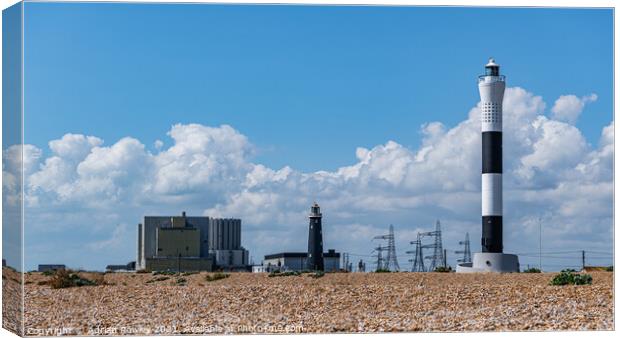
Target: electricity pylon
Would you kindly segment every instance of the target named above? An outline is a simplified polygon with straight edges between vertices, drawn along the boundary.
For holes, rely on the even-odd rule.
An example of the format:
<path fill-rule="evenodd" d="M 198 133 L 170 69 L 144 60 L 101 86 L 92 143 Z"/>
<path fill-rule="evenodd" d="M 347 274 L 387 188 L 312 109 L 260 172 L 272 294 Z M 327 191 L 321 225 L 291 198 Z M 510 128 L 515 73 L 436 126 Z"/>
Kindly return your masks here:
<path fill-rule="evenodd" d="M 386 235 L 382 235 L 374 237 L 373 239 L 382 239 L 388 241 L 387 250 L 387 255 L 386 259 L 384 263 L 384 269 L 392 271 L 398 271 L 400 270 L 397 258 L 395 246 L 395 241 L 394 228 L 392 224 L 390 224 L 389 229 L 389 233 Z"/>
<path fill-rule="evenodd" d="M 414 272 L 425 272 L 423 253 L 422 250 L 421 237 L 420 233 L 418 233 L 416 241 L 409 242 L 411 243 L 409 244 L 415 245 L 415 251 L 408 251 L 405 253 L 410 254 L 414 254 L 414 258 L 409 261 L 413 262 L 411 271 Z"/>
<path fill-rule="evenodd" d="M 466 233 L 465 241 L 459 241 L 459 245 L 463 245 L 464 246 L 463 250 L 459 250 L 455 251 L 455 254 L 463 254 L 462 258 L 457 260 L 457 262 L 470 263 L 472 262 L 470 246 L 470 242 L 469 235 L 470 234 Z"/>
<path fill-rule="evenodd" d="M 379 270 L 385 270 L 386 266 L 385 261 L 382 254 L 384 250 L 385 251 L 389 248 L 385 246 L 378 246 L 372 251 L 374 252 L 372 253 L 377 252 L 377 258 L 375 262 L 376 266 L 376 271 Z"/>
<path fill-rule="evenodd" d="M 430 244 L 422 245 L 422 248 L 433 248 L 433 254 L 423 258 L 430 260 L 428 271 L 433 272 L 438 266 L 443 266 L 444 258 L 444 254 L 442 245 L 441 228 L 440 222 L 441 221 L 437 220 L 436 227 L 434 231 L 419 233 L 423 237 L 427 236 L 434 237 L 434 243 Z"/>

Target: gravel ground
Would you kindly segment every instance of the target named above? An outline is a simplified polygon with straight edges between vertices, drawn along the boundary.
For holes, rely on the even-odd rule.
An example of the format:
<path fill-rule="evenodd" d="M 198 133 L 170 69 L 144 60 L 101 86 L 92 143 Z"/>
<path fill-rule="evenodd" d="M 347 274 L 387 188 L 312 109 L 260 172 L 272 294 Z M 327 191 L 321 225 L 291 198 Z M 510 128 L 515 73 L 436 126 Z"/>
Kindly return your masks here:
<path fill-rule="evenodd" d="M 156 277 L 149 274 L 119 273 L 104 275 L 107 285 L 55 289 L 43 284 L 49 278 L 33 272 L 26 277 L 26 333 L 31 335 L 68 334 L 92 335 L 211 333 L 360 332 L 401 331 L 487 331 L 556 330 L 613 330 L 613 273 L 593 272 L 593 286 L 548 286 L 553 274 L 360 273 L 335 273 L 316 279 L 308 275 L 270 278 L 265 274 L 234 273 L 228 278 L 211 282 L 206 281 L 206 273 L 185 276 L 186 285 L 178 285 L 174 276 L 167 280 L 146 283 Z"/>
<path fill-rule="evenodd" d="M 2 296 L 2 314 L 3 318 L 2 327 L 15 333 L 19 333 L 21 330 L 21 313 L 22 299 L 21 276 L 20 274 L 9 268 L 3 267 L 2 274 L 2 285 L 3 289 Z"/>

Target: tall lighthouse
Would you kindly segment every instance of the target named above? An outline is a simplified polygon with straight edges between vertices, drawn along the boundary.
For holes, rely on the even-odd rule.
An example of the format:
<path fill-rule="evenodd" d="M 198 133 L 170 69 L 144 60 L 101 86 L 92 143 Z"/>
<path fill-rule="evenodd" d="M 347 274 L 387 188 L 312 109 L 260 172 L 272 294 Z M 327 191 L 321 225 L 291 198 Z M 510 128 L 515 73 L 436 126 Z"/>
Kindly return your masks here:
<path fill-rule="evenodd" d="M 481 244 L 482 252 L 473 254 L 472 263 L 458 263 L 456 272 L 519 272 L 518 256 L 503 253 L 503 230 L 502 151 L 502 107 L 505 88 L 505 76 L 500 74 L 500 67 L 492 57 L 485 66 L 485 74 L 478 76 L 478 85 L 480 96 L 482 151 L 481 209 L 482 213 L 482 229 Z"/>
<path fill-rule="evenodd" d="M 482 162 L 482 252 L 502 253 L 503 249 L 502 194 L 502 106 L 505 87 L 505 77 L 499 73 L 499 66 L 492 57 L 485 67 L 485 74 L 480 76 L 478 84 L 481 102 Z"/>

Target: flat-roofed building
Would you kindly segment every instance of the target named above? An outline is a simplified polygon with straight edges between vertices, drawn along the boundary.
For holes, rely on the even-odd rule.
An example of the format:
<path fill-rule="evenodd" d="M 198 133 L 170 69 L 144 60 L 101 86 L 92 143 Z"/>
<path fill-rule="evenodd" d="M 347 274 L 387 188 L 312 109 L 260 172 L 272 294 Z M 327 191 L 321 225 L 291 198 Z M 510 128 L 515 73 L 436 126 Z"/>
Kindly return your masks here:
<path fill-rule="evenodd" d="M 265 255 L 263 263 L 264 269 L 254 269 L 252 270 L 258 272 L 262 270 L 270 272 L 275 270 L 288 271 L 300 271 L 307 270 L 308 253 L 304 252 L 283 252 L 279 253 Z M 323 253 L 324 263 L 324 271 L 329 272 L 340 271 L 340 255 L 341 254 L 330 248 L 327 252 Z"/>

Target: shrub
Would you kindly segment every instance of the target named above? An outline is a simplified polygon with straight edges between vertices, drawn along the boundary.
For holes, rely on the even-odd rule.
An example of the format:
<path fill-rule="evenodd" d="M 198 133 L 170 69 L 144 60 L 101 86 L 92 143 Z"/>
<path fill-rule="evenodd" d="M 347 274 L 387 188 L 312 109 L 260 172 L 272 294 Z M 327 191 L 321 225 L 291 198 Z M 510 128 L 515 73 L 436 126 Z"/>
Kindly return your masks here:
<path fill-rule="evenodd" d="M 388 269 L 384 269 L 383 268 L 375 270 L 376 273 L 388 273 L 392 272 Z"/>
<path fill-rule="evenodd" d="M 613 272 L 614 268 L 613 270 L 613 266 L 608 266 L 610 267 L 606 267 L 605 270 L 605 271 L 609 272 Z"/>
<path fill-rule="evenodd" d="M 161 277 L 157 277 L 147 281 L 146 283 L 152 283 L 162 281 L 168 280 L 171 277 L 163 276 L 159 276 Z"/>
<path fill-rule="evenodd" d="M 571 268 L 568 268 L 566 269 L 561 270 L 561 272 L 573 273 L 577 271 Z"/>
<path fill-rule="evenodd" d="M 162 271 L 156 271 L 152 272 L 152 275 L 176 275 L 177 273 L 177 272 L 169 270 L 166 270 Z"/>
<path fill-rule="evenodd" d="M 151 273 L 151 271 L 147 269 L 139 269 L 141 270 L 137 270 L 136 273 L 141 274 L 147 273 Z"/>
<path fill-rule="evenodd" d="M 523 271 L 525 273 L 541 273 L 541 270 L 537 268 L 530 268 Z"/>
<path fill-rule="evenodd" d="M 100 285 L 104 284 L 103 279 L 95 281 L 91 280 L 81 277 L 76 273 L 70 272 L 72 271 L 62 269 L 56 271 L 52 278 L 49 282 L 50 286 L 55 289 L 73 287 L 89 286 Z"/>
<path fill-rule="evenodd" d="M 324 276 L 325 276 L 325 272 L 321 271 L 316 271 L 315 273 L 311 274 L 310 273 L 310 277 L 315 278 L 320 278 Z"/>
<path fill-rule="evenodd" d="M 187 283 L 187 279 L 180 277 L 182 278 L 177 278 L 176 280 L 176 284 L 179 285 L 186 285 Z"/>
<path fill-rule="evenodd" d="M 53 276 L 55 274 L 56 270 L 48 270 L 43 272 L 42 271 L 42 275 L 47 276 Z"/>
<path fill-rule="evenodd" d="M 272 272 L 267 276 L 272 277 L 278 277 L 295 276 L 301 276 L 301 273 L 298 271 L 289 271 L 283 272 L 275 271 L 273 272 Z"/>
<path fill-rule="evenodd" d="M 438 272 L 442 273 L 451 272 L 453 268 L 449 267 L 440 266 L 435 268 L 434 272 Z"/>
<path fill-rule="evenodd" d="M 188 272 L 184 272 L 180 275 L 183 276 L 188 276 L 200 273 L 197 271 L 186 271 Z"/>
<path fill-rule="evenodd" d="M 592 283 L 592 279 L 591 275 L 587 274 L 577 274 L 572 271 L 567 271 L 568 269 L 563 271 L 559 274 L 558 274 L 550 281 L 550 285 L 584 285 Z"/>
<path fill-rule="evenodd" d="M 577 285 L 588 285 L 592 284 L 592 276 L 588 274 L 576 274 L 574 277 L 574 284 Z"/>
<path fill-rule="evenodd" d="M 209 282 L 217 281 L 218 280 L 227 278 L 231 275 L 230 274 L 218 272 L 214 274 L 208 274 L 206 277 L 206 281 Z"/>

